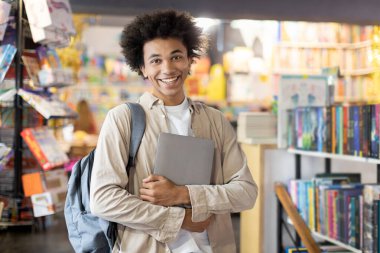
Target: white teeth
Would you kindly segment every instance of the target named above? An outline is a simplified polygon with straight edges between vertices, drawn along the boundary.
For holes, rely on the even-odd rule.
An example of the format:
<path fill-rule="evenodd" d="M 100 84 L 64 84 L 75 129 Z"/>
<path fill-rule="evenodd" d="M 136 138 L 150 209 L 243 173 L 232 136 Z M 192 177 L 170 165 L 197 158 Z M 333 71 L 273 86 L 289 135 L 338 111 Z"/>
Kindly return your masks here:
<path fill-rule="evenodd" d="M 162 82 L 169 83 L 174 81 L 178 78 L 176 77 L 172 77 L 174 78 L 162 79 L 161 80 Z"/>

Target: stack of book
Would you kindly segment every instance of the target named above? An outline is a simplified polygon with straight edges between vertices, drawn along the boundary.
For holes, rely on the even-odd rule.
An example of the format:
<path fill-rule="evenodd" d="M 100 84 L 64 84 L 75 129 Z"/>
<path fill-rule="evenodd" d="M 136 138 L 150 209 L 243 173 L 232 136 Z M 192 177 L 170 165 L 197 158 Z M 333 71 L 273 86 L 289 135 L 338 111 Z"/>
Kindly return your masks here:
<path fill-rule="evenodd" d="M 276 143 L 277 125 L 277 119 L 275 115 L 269 112 L 244 112 L 239 114 L 238 119 L 237 134 L 239 142 L 266 143 Z"/>

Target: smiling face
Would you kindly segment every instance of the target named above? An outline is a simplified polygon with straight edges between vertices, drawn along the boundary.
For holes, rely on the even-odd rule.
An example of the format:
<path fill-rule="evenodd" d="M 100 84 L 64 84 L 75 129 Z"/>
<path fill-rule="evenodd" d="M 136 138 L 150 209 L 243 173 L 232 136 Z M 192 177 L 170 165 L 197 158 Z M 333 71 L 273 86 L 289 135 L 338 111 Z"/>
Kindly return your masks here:
<path fill-rule="evenodd" d="M 172 38 L 164 39 L 159 38 L 152 40 L 145 43 L 143 49 L 144 64 L 141 68 L 144 77 L 148 79 L 153 86 L 153 95 L 163 100 L 165 105 L 180 105 L 185 97 L 183 86 L 190 69 L 191 61 L 189 57 L 185 46 L 180 40 Z"/>

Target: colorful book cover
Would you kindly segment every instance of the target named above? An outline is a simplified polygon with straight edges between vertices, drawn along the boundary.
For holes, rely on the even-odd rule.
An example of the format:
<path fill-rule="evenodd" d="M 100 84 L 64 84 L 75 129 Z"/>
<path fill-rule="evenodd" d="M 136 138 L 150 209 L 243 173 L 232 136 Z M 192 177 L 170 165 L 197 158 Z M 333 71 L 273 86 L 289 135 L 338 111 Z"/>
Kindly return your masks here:
<path fill-rule="evenodd" d="M 316 210 L 315 201 L 315 196 L 314 185 L 312 181 L 308 181 L 310 182 L 307 182 L 307 195 L 308 203 L 307 207 L 308 209 L 308 224 L 310 229 L 314 231 L 316 229 L 315 220 L 315 208 Z"/>
<path fill-rule="evenodd" d="M 8 3 L 4 1 L 1 1 L 0 4 L 0 40 L 3 40 L 8 23 L 8 19 L 11 9 L 11 4 Z"/>
<path fill-rule="evenodd" d="M 360 129 L 360 138 L 361 138 L 360 142 L 360 146 L 361 156 L 364 157 L 365 157 L 366 153 L 365 140 L 366 131 L 365 126 L 366 117 L 367 117 L 366 107 L 367 106 L 363 105 L 361 106 L 360 107 L 359 115 L 360 119 L 359 125 Z"/>
<path fill-rule="evenodd" d="M 378 223 L 379 215 L 378 217 L 379 202 L 380 200 L 375 200 L 373 203 L 373 252 L 378 252 L 378 231 L 379 233 Z"/>
<path fill-rule="evenodd" d="M 38 74 L 41 69 L 39 63 L 37 55 L 34 51 L 31 51 L 27 52 L 25 50 L 22 56 L 22 60 L 27 71 L 29 78 L 32 80 L 33 84 L 33 85 L 37 86 L 41 83 L 39 83 Z"/>
<path fill-rule="evenodd" d="M 376 104 L 378 105 L 371 105 L 371 118 L 370 147 L 370 154 L 372 158 L 378 158 L 379 156 L 379 131 L 380 105 Z"/>
<path fill-rule="evenodd" d="M 0 83 L 3 82 L 5 76 L 13 60 L 15 54 L 17 50 L 15 47 L 9 44 L 5 45 L 0 46 L 0 70 Z"/>
<path fill-rule="evenodd" d="M 331 130 L 332 128 L 331 135 L 331 153 L 336 153 L 336 138 L 337 140 L 336 131 L 336 127 L 337 129 L 336 122 L 336 108 L 337 107 L 333 106 L 331 108 Z"/>
<path fill-rule="evenodd" d="M 363 157 L 369 157 L 369 133 L 371 132 L 367 131 L 370 129 L 368 127 L 370 119 L 369 114 L 370 114 L 370 110 L 368 105 L 363 105 L 362 108 L 362 116 L 361 120 L 362 120 L 361 126 L 362 138 L 362 149 L 361 147 Z"/>
<path fill-rule="evenodd" d="M 31 198 L 32 203 L 33 207 L 33 212 L 35 217 L 38 217 L 50 215 L 55 213 L 54 208 L 53 200 L 51 194 L 48 192 L 44 192 L 44 193 L 32 195 Z"/>
<path fill-rule="evenodd" d="M 356 229 L 355 222 L 355 211 L 356 207 L 355 198 L 357 198 L 358 197 L 351 196 L 347 196 L 348 206 L 348 210 L 349 210 L 347 215 L 348 217 L 348 222 L 347 237 L 347 241 L 344 242 L 353 247 L 355 247 L 356 243 L 355 230 Z"/>
<path fill-rule="evenodd" d="M 349 150 L 348 140 L 349 122 L 349 106 L 344 106 L 343 109 L 343 154 L 349 154 L 350 151 Z"/>
<path fill-rule="evenodd" d="M 324 110 L 326 126 L 325 129 L 326 129 L 325 132 L 324 147 L 324 151 L 328 153 L 331 153 L 332 151 L 332 127 L 331 116 L 332 118 L 331 109 L 332 107 L 329 106 L 324 109 Z"/>
<path fill-rule="evenodd" d="M 349 236 L 350 229 L 350 225 L 354 227 L 355 227 L 355 216 L 350 218 L 350 215 L 355 215 L 351 212 L 355 212 L 355 209 L 351 211 L 350 210 L 350 205 L 352 205 L 351 200 L 356 197 L 357 199 L 361 194 L 362 196 L 362 187 L 363 189 L 362 185 L 361 187 L 354 189 L 347 189 L 342 192 L 343 196 L 343 216 L 344 214 L 343 221 L 343 232 L 344 230 L 342 241 L 345 243 L 349 243 L 350 234 Z M 354 233 L 350 235 L 354 237 L 355 237 L 355 233 Z"/>
<path fill-rule="evenodd" d="M 53 135 L 47 127 L 43 127 L 39 128 L 27 128 L 22 131 L 21 135 L 31 151 L 43 169 L 44 170 L 48 170 L 60 166 L 69 161 L 68 157 L 56 140 Z"/>
<path fill-rule="evenodd" d="M 316 107 L 317 113 L 317 118 L 316 145 L 316 150 L 320 152 L 323 152 L 324 150 L 324 142 L 326 129 L 324 113 L 324 108 L 322 107 L 318 107 L 317 109 Z"/>
<path fill-rule="evenodd" d="M 374 151 L 374 158 L 379 158 L 380 156 L 379 154 L 380 150 L 379 146 L 380 144 L 380 104 L 376 104 L 375 107 L 376 114 L 375 118 L 375 135 L 374 140 L 375 138 Z"/>
<path fill-rule="evenodd" d="M 363 252 L 373 252 L 373 234 L 374 228 L 373 219 L 374 215 L 373 212 L 373 204 L 375 200 L 379 200 L 380 198 L 380 185 L 365 185 L 363 191 L 363 234 L 363 243 L 362 248 L 363 246 Z"/>
<path fill-rule="evenodd" d="M 343 154 L 343 110 L 342 106 L 336 106 L 336 153 L 339 154 Z"/>
<path fill-rule="evenodd" d="M 27 197 L 31 196 L 35 194 L 40 194 L 44 192 L 43 182 L 41 173 L 40 172 L 37 172 L 33 173 L 29 173 L 22 175 L 22 183 L 24 192 L 24 196 Z"/>
<path fill-rule="evenodd" d="M 347 151 L 348 149 L 348 155 L 354 155 L 354 137 L 353 139 L 354 131 L 354 110 L 353 106 L 349 106 L 348 129 L 348 137 L 347 135 L 348 141 L 348 146 Z"/>
<path fill-rule="evenodd" d="M 73 118 L 77 116 L 77 113 L 73 110 L 64 102 L 54 98 L 52 96 L 48 97 L 49 96 L 43 96 L 33 92 L 22 89 L 18 89 L 18 93 L 23 99 L 25 101 L 29 104 L 42 115 L 45 119 L 64 117 L 69 118 Z"/>
<path fill-rule="evenodd" d="M 354 155 L 357 156 L 361 156 L 360 143 L 361 136 L 360 133 L 360 114 L 359 116 L 360 107 L 358 106 L 353 106 L 353 145 Z"/>

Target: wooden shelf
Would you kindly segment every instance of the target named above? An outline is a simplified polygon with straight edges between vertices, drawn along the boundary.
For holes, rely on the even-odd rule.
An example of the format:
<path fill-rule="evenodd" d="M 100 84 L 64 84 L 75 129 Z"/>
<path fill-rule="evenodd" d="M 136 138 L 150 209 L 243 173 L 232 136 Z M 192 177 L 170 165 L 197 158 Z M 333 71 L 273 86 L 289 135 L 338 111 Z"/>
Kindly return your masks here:
<path fill-rule="evenodd" d="M 338 159 L 342 160 L 360 162 L 364 162 L 374 164 L 380 164 L 380 160 L 378 159 L 362 157 L 348 155 L 334 154 L 322 152 L 311 151 L 307 151 L 292 149 L 288 149 L 288 152 L 294 154 L 298 154 L 306 156 L 316 157 L 325 158 Z"/>
<path fill-rule="evenodd" d="M 362 253 L 362 251 L 351 246 L 334 239 L 330 238 L 331 237 L 326 236 L 314 231 L 312 231 L 312 235 L 317 238 L 330 242 L 336 245 L 346 249 L 352 252 L 361 253 Z"/>
<path fill-rule="evenodd" d="M 358 249 L 346 244 L 342 242 L 331 238 L 318 232 L 311 230 L 311 233 L 313 237 L 326 241 L 327 241 L 333 244 L 348 250 L 352 252 L 361 253 L 362 253 L 362 251 Z M 292 224 L 291 220 L 288 220 L 287 223 L 292 226 L 294 227 L 293 222 Z"/>

